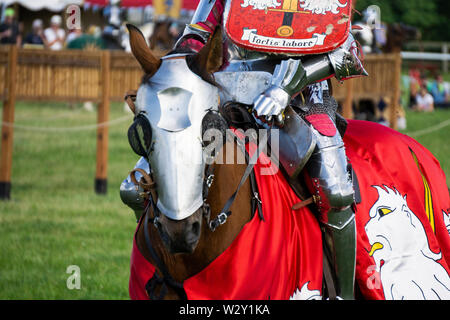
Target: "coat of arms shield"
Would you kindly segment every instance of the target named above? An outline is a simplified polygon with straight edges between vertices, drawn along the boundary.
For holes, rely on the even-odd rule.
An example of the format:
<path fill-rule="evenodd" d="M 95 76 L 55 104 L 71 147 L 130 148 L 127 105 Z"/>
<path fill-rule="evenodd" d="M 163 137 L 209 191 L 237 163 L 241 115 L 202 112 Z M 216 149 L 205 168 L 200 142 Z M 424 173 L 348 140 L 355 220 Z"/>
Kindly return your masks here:
<path fill-rule="evenodd" d="M 225 27 L 227 33 L 231 40 L 237 45 L 251 50 L 295 54 L 316 54 L 331 51 L 340 46 L 347 38 L 350 30 L 352 4 L 350 0 L 230 0 L 227 4 Z"/>

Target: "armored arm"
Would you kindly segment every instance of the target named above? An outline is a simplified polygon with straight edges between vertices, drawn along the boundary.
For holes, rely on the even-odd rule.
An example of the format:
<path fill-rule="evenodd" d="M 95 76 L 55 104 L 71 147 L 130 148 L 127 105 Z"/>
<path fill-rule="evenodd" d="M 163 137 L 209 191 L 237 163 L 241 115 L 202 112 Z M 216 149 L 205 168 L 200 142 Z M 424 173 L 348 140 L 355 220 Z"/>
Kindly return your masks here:
<path fill-rule="evenodd" d="M 309 85 L 334 76 L 339 80 L 343 80 L 355 77 L 367 75 L 367 74 L 358 56 L 358 48 L 352 35 L 350 34 L 344 45 L 329 53 L 312 56 L 302 60 L 292 58 L 282 61 L 276 68 L 272 78 L 271 85 L 266 91 L 254 100 L 254 109 L 258 116 L 268 117 L 269 121 L 272 116 L 279 116 L 294 95 L 302 90 Z"/>

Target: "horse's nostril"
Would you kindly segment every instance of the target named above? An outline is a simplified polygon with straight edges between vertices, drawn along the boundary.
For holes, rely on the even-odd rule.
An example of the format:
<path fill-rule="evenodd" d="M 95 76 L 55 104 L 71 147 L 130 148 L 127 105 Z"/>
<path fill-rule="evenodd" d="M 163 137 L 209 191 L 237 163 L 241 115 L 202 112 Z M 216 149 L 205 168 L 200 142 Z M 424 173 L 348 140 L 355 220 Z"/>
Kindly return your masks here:
<path fill-rule="evenodd" d="M 192 233 L 196 235 L 198 235 L 200 231 L 200 223 L 198 222 L 194 222 L 192 225 Z"/>

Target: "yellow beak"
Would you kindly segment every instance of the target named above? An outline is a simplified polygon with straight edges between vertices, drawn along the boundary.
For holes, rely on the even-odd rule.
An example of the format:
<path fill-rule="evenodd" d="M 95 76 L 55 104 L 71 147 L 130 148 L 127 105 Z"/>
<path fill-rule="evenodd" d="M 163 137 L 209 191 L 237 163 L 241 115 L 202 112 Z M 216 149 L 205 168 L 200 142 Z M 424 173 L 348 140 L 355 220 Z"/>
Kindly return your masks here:
<path fill-rule="evenodd" d="M 381 243 L 377 242 L 373 244 L 370 250 L 369 255 L 370 256 L 372 256 L 376 250 L 382 249 L 383 247 L 383 245 Z"/>

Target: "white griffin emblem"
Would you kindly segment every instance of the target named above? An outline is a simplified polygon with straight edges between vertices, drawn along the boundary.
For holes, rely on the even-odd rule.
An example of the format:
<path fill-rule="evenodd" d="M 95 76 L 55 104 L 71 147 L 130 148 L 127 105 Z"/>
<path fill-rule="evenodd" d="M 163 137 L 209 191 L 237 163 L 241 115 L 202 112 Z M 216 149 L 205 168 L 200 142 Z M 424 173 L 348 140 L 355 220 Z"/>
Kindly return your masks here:
<path fill-rule="evenodd" d="M 330 12 L 334 14 L 338 14 L 339 12 L 339 8 L 342 8 L 347 6 L 347 2 L 346 1 L 343 5 L 339 0 L 299 0 L 299 4 L 301 8 L 305 10 L 310 11 L 315 14 L 325 14 L 328 12 Z"/>
<path fill-rule="evenodd" d="M 408 206 L 406 196 L 402 196 L 395 188 L 374 186 L 378 192 L 379 197 L 370 210 L 370 219 L 364 227 L 371 246 L 369 254 L 375 259 L 376 269 L 379 273 L 386 300 L 407 299 L 421 300 L 426 299 L 450 299 L 450 278 L 443 266 L 437 262 L 442 256 L 441 252 L 435 253 L 430 250 L 426 233 L 421 222 Z"/>

